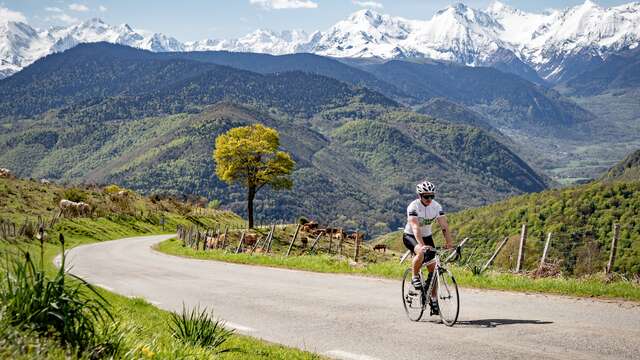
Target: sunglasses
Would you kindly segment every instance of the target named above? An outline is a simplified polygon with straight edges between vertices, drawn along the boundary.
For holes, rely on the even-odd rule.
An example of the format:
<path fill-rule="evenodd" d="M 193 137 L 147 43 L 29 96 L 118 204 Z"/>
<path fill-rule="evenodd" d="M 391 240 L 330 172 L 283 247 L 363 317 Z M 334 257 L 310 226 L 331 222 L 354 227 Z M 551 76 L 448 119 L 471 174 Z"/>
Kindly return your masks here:
<path fill-rule="evenodd" d="M 427 194 L 425 195 L 421 195 L 421 198 L 427 200 L 433 200 L 435 197 L 435 195 L 431 194 Z"/>

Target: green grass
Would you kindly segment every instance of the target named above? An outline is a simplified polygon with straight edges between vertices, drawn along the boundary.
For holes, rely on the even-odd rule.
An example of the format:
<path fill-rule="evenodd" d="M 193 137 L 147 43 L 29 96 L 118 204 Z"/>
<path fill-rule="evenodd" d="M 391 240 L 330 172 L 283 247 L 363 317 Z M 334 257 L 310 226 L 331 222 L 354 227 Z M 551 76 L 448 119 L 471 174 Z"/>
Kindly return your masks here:
<path fill-rule="evenodd" d="M 597 276 L 577 279 L 560 277 L 534 279 L 528 276 L 490 271 L 476 277 L 467 266 L 453 266 L 452 270 L 459 284 L 464 287 L 512 291 L 548 293 L 573 296 L 607 298 L 640 301 L 640 285 L 629 281 L 619 280 L 607 283 Z M 400 279 L 409 263 L 399 264 L 398 259 L 355 266 L 350 265 L 349 259 L 330 256 L 325 254 L 316 256 L 308 255 L 286 257 L 278 254 L 272 255 L 239 253 L 241 254 L 227 253 L 221 250 L 196 250 L 182 246 L 181 242 L 176 239 L 169 239 L 157 245 L 156 249 L 164 253 L 191 258 L 223 261 L 235 263 L 294 269 L 327 273 L 340 273 L 396 279 Z"/>

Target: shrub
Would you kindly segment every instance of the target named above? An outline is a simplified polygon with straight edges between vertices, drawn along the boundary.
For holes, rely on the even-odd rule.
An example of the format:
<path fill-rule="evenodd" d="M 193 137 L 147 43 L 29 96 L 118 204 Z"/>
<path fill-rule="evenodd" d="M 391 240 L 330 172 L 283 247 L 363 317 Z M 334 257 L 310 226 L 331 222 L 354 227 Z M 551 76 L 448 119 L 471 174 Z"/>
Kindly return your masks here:
<path fill-rule="evenodd" d="M 220 347 L 233 335 L 233 330 L 228 330 L 224 328 L 222 321 L 213 319 L 213 315 L 204 309 L 201 310 L 197 307 L 188 312 L 183 303 L 183 308 L 181 314 L 172 313 L 170 327 L 174 337 L 185 343 L 197 346 L 201 346 L 217 353 L 222 353 L 232 351 L 233 349 Z"/>
<path fill-rule="evenodd" d="M 3 310 L 3 320 L 10 326 L 34 332 L 42 336 L 52 335 L 64 345 L 68 345 L 80 353 L 97 346 L 100 335 L 99 329 L 108 321 L 113 319 L 108 309 L 106 300 L 96 292 L 94 288 L 83 280 L 68 273 L 65 267 L 64 244 L 63 237 L 61 237 L 62 251 L 62 260 L 60 268 L 53 278 L 49 278 L 43 268 L 43 259 L 41 254 L 40 265 L 34 263 L 29 252 L 24 252 L 19 255 L 8 256 L 3 270 L 4 275 L 0 283 L 0 300 Z M 78 281 L 68 282 L 66 276 L 73 276 Z"/>
<path fill-rule="evenodd" d="M 104 189 L 104 193 L 109 194 L 115 194 L 122 190 L 120 187 L 114 184 L 113 184 L 106 186 Z"/>
<path fill-rule="evenodd" d="M 86 200 L 87 199 L 87 195 L 81 190 L 76 188 L 70 188 L 65 190 L 63 194 L 65 200 L 66 199 L 75 202 L 82 202 Z"/>
<path fill-rule="evenodd" d="M 219 208 L 221 204 L 220 200 L 216 199 L 214 199 L 208 202 L 210 203 L 207 204 L 207 208 L 212 209 L 217 209 Z"/>
<path fill-rule="evenodd" d="M 309 219 L 303 216 L 298 219 L 298 223 L 302 225 L 309 223 Z"/>

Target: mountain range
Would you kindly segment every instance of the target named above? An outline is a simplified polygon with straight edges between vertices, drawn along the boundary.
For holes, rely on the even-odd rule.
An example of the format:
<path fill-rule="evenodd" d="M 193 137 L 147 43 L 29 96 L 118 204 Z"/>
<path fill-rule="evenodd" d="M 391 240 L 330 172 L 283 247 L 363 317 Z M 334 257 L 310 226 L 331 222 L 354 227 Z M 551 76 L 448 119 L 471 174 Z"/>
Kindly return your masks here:
<path fill-rule="evenodd" d="M 274 54 L 309 53 L 339 58 L 426 59 L 450 61 L 470 66 L 491 66 L 538 83 L 556 83 L 569 80 L 585 67 L 601 64 L 612 54 L 637 47 L 640 41 L 640 2 L 605 8 L 588 0 L 582 4 L 560 10 L 550 10 L 543 13 L 529 13 L 515 9 L 496 1 L 486 9 L 476 9 L 457 3 L 439 11 L 430 20 L 411 20 L 379 13 L 369 9 L 358 11 L 324 31 L 317 31 L 311 34 L 295 30 L 278 32 L 261 29 L 237 39 L 208 39 L 183 43 L 167 35 L 136 30 L 128 25 L 111 26 L 98 19 L 93 19 L 68 27 L 37 30 L 25 23 L 15 22 L 0 23 L 0 76 L 9 76 L 45 55 L 71 48 L 79 43 L 105 41 L 155 51 L 207 51 L 218 50 Z"/>
<path fill-rule="evenodd" d="M 215 177 L 212 155 L 215 136 L 233 127 L 259 122 L 279 130 L 283 149 L 291 153 L 296 162 L 293 190 L 280 193 L 265 191 L 258 196 L 256 209 L 262 218 L 291 220 L 302 215 L 348 227 L 384 231 L 402 225 L 405 205 L 413 198 L 412 185 L 427 175 L 439 184 L 441 201 L 451 210 L 480 205 L 511 195 L 545 189 L 548 181 L 499 139 L 500 133 L 485 123 L 486 130 L 473 126 L 484 121 L 482 115 L 455 110 L 463 106 L 451 102 L 446 106 L 425 106 L 425 112 L 454 113 L 456 121 L 446 121 L 421 114 L 359 83 L 385 84 L 368 73 L 321 56 L 300 54 L 279 57 L 251 54 L 217 53 L 156 53 L 108 43 L 80 44 L 69 50 L 44 57 L 17 74 L 0 81 L 0 163 L 22 177 L 46 178 L 62 182 L 115 183 L 146 193 L 174 193 L 217 199 L 227 208 L 243 214 L 245 205 L 245 192 L 240 186 L 228 186 Z M 269 73 L 262 73 L 221 65 L 239 59 L 237 63 L 265 69 L 290 69 Z M 343 80 L 316 73 L 300 71 L 310 67 Z"/>

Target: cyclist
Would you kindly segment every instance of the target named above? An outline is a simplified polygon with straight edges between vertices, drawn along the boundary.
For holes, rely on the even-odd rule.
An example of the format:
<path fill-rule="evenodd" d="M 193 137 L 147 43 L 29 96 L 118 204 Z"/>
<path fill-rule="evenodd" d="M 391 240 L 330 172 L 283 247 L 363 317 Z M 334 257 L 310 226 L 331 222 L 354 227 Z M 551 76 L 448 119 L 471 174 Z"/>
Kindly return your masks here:
<path fill-rule="evenodd" d="M 427 246 L 435 247 L 433 240 L 431 225 L 436 220 L 441 227 L 445 240 L 445 247 L 449 250 L 452 246 L 452 237 L 445 214 L 441 205 L 435 200 L 436 188 L 434 184 L 426 180 L 416 185 L 416 190 L 418 198 L 410 203 L 407 209 L 407 223 L 404 230 L 403 239 L 404 245 L 415 255 L 413 259 L 412 270 L 413 275 L 412 284 L 416 289 L 420 289 L 422 284 L 419 274 L 423 261 L 427 262 L 431 260 L 435 257 L 435 252 L 427 250 Z M 435 298 L 435 286 L 430 297 L 431 315 L 437 315 L 439 311 Z M 435 264 L 430 264 L 428 268 L 429 273 L 426 284 L 430 283 Z"/>

